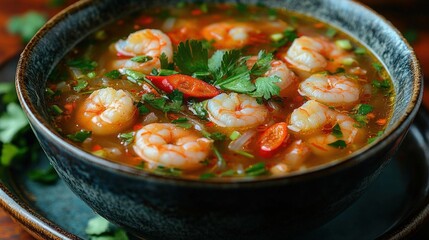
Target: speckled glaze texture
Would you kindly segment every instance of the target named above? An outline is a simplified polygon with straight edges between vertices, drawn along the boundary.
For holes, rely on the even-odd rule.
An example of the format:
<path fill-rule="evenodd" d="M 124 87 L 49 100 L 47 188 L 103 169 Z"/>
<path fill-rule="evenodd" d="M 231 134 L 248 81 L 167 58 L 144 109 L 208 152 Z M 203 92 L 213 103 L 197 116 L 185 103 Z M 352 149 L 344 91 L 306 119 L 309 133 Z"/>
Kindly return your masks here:
<path fill-rule="evenodd" d="M 385 135 L 378 142 L 355 153 L 347 159 L 306 172 L 281 178 L 268 178 L 254 181 L 218 182 L 203 182 L 157 176 L 101 159 L 81 151 L 57 134 L 47 121 L 47 109 L 44 103 L 44 89 L 48 74 L 59 60 L 80 40 L 106 23 L 137 10 L 155 5 L 175 4 L 175 1 L 125 1 L 113 0 L 109 1 L 83 1 L 65 11 L 47 24 L 29 44 L 22 55 L 17 74 L 17 88 L 21 102 L 33 128 L 52 164 L 71 189 L 99 214 L 146 239 L 283 239 L 321 224 L 342 211 L 356 199 L 379 172 L 398 147 L 416 114 L 421 101 L 422 79 L 419 67 L 413 52 L 396 30 L 388 23 L 370 10 L 354 2 L 333 0 L 310 0 L 264 1 L 268 6 L 285 8 L 310 15 L 336 26 L 359 40 L 373 51 L 385 65 L 392 76 L 397 94 L 394 113 Z M 242 1 L 254 4 L 258 1 Z"/>

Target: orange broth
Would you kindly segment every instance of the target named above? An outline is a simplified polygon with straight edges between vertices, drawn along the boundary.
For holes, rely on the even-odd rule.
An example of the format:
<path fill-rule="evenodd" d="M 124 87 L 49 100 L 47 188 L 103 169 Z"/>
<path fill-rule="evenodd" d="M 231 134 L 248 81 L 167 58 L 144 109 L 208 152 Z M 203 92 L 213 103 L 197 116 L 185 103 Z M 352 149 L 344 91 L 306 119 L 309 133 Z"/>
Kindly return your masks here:
<path fill-rule="evenodd" d="M 51 75 L 47 85 L 46 100 L 52 111 L 52 122 L 61 134 L 73 140 L 79 148 L 109 160 L 160 174 L 202 179 L 221 178 L 250 177 L 287 174 L 291 172 L 301 171 L 342 158 L 374 141 L 382 133 L 390 118 L 394 97 L 393 86 L 387 72 L 373 55 L 358 42 L 349 36 L 327 24 L 305 16 L 280 9 L 273 9 L 261 6 L 230 5 L 226 4 L 210 5 L 190 5 L 181 4 L 173 8 L 157 8 L 147 10 L 115 22 L 94 33 L 73 49 L 58 65 Z M 128 76 L 122 72 L 115 80 L 108 73 L 119 69 L 112 67 L 112 61 L 131 58 L 117 53 L 114 44 L 120 39 L 126 39 L 129 34 L 144 29 L 158 29 L 167 34 L 173 45 L 173 50 L 177 52 L 179 43 L 190 39 L 200 40 L 207 49 L 209 57 L 227 43 L 217 42 L 203 37 L 202 31 L 206 26 L 218 22 L 227 22 L 235 24 L 245 24 L 252 29 L 249 39 L 244 46 L 239 47 L 242 57 L 256 56 L 262 50 L 273 55 L 273 60 L 281 60 L 298 76 L 298 80 L 277 96 L 266 99 L 258 96 L 258 103 L 267 108 L 268 114 L 264 121 L 256 126 L 235 129 L 218 126 L 208 117 L 201 119 L 189 109 L 190 102 L 202 102 L 208 99 L 184 98 L 180 111 L 164 112 L 157 109 L 143 100 L 142 96 L 152 92 L 157 97 L 164 94 L 156 92 L 147 79 L 136 81 L 130 81 Z M 269 127 L 277 123 L 283 122 L 289 125 L 292 112 L 310 99 L 298 93 L 298 85 L 313 74 L 296 68 L 284 58 L 295 37 L 320 37 L 343 48 L 355 60 L 334 64 L 334 59 L 328 59 L 328 66 L 324 69 L 317 72 L 323 76 L 346 76 L 360 86 L 360 99 L 352 106 L 327 106 L 330 111 L 350 117 L 355 121 L 355 126 L 365 133 L 364 140 L 356 142 L 348 142 L 344 139 L 345 146 L 337 145 L 313 146 L 307 141 L 314 136 L 337 135 L 337 141 L 342 141 L 334 122 L 327 123 L 316 130 L 305 134 L 297 134 L 288 127 L 286 136 L 280 136 L 280 146 L 271 151 L 261 152 L 261 137 Z M 157 117 L 157 122 L 168 123 L 181 118 L 177 127 L 212 140 L 212 146 L 198 168 L 189 170 L 145 160 L 134 151 L 136 132 L 151 122 L 148 115 Z M 85 100 L 95 91 L 107 87 L 124 90 L 131 96 L 136 106 L 144 106 L 149 110 L 143 113 L 136 112 L 131 125 L 112 134 L 100 135 L 93 132 L 77 140 L 72 136 L 81 131 L 91 131 L 80 124 L 78 118 Z M 291 146 L 301 140 L 309 152 L 303 155 L 302 159 L 295 159 L 299 154 L 291 155 Z M 236 150 L 232 151 L 228 147 L 233 142 L 252 131 L 256 132 Z M 211 73 L 198 77 L 207 82 L 213 84 Z M 230 90 L 216 86 L 222 93 L 230 93 Z M 352 46 L 342 46 L 339 42 L 345 40 Z M 320 154 L 314 148 L 322 148 L 326 153 Z M 158 74 L 161 70 L 157 69 L 148 75 Z M 176 65 L 173 70 L 182 73 Z M 254 85 L 256 77 L 252 77 L 251 81 Z M 269 140 L 275 142 L 278 135 Z"/>

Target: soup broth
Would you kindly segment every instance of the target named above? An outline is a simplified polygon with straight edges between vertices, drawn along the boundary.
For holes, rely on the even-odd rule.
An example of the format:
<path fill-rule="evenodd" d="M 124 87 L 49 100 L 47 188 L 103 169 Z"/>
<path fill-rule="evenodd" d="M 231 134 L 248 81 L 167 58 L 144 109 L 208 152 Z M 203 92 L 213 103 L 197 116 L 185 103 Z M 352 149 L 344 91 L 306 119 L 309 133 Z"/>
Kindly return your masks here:
<path fill-rule="evenodd" d="M 109 160 L 158 174 L 200 179 L 275 176 L 300 171 L 343 158 L 372 142 L 382 135 L 391 113 L 394 95 L 393 86 L 387 72 L 370 51 L 349 36 L 329 25 L 311 18 L 284 10 L 258 6 L 219 4 L 215 5 L 179 3 L 176 7 L 149 9 L 113 23 L 94 33 L 77 46 L 60 62 L 51 75 L 46 88 L 46 99 L 51 111 L 52 122 L 60 133 L 85 151 Z"/>

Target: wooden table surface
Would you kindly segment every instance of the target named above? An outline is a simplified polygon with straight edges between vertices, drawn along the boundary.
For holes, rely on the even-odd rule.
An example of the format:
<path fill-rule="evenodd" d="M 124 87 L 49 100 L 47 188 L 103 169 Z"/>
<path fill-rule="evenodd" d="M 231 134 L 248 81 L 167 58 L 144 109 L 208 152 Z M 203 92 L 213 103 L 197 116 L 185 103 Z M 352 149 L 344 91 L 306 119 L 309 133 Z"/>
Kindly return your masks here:
<path fill-rule="evenodd" d="M 412 44 L 422 65 L 425 76 L 429 76 L 429 28 L 427 27 L 429 22 L 429 13 L 425 12 L 425 9 L 429 9 L 429 5 L 423 0 L 362 0 L 367 4 L 374 8 L 392 22 L 398 28 L 404 32 L 412 29 L 418 32 L 418 40 Z M 23 46 L 19 38 L 8 33 L 5 26 L 10 16 L 24 13 L 29 10 L 35 10 L 44 12 L 47 16 L 51 16 L 62 8 L 75 1 L 71 0 L 65 1 L 65 4 L 59 7 L 53 7 L 48 4 L 54 0 L 0 0 L 0 65 L 20 52 Z M 0 208 L 0 239 L 5 240 L 33 240 L 33 238 L 27 233 L 16 223 Z M 429 78 L 426 78 L 424 101 L 424 105 L 429 108 Z M 414 14 L 404 14 L 410 12 Z"/>

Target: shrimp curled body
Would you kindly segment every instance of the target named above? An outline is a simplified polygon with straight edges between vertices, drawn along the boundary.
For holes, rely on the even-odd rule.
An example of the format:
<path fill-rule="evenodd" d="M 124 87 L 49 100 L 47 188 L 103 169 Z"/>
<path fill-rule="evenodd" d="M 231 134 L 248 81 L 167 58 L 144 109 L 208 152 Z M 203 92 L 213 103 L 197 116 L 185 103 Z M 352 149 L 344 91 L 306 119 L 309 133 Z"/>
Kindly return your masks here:
<path fill-rule="evenodd" d="M 360 94 L 360 88 L 358 84 L 354 81 L 344 76 L 326 76 L 319 74 L 313 75 L 311 77 L 300 83 L 299 89 L 299 93 L 303 96 L 309 97 L 309 98 L 328 105 L 331 106 L 349 106 L 358 102 Z"/>
<path fill-rule="evenodd" d="M 242 23 L 228 22 L 220 22 L 218 23 L 214 23 L 203 28 L 202 30 L 202 34 L 205 39 L 209 41 L 215 40 L 213 44 L 217 49 L 226 49 L 241 48 L 249 44 L 250 40 L 250 34 L 255 31 L 254 28 L 247 24 Z"/>
<path fill-rule="evenodd" d="M 80 125 L 96 134 L 103 135 L 115 134 L 125 129 L 133 124 L 136 117 L 136 108 L 134 105 L 134 101 L 128 93 L 122 90 L 116 90 L 112 88 L 104 88 L 93 92 L 85 101 L 77 113 L 77 120 Z"/>
<path fill-rule="evenodd" d="M 141 63 L 133 61 L 127 59 L 114 61 L 112 67 L 116 69 L 121 68 L 127 68 L 143 72 L 143 73 L 147 74 L 151 72 L 153 68 L 160 69 L 160 56 L 164 53 L 170 62 L 172 61 L 173 53 L 173 47 L 170 38 L 160 30 L 150 29 L 144 29 L 130 34 L 126 40 L 119 40 L 115 45 L 116 52 L 124 56 L 130 57 L 143 56 L 151 57 L 151 60 Z"/>
<path fill-rule="evenodd" d="M 291 63 L 295 67 L 301 70 L 309 72 L 314 72 L 322 70 L 326 68 L 329 64 L 333 66 L 330 67 L 336 69 L 341 62 L 345 58 L 349 58 L 353 55 L 343 50 L 338 47 L 333 43 L 324 38 L 314 38 L 303 36 L 302 37 L 295 39 L 291 46 L 287 52 L 286 57 L 287 61 Z M 329 63 L 330 60 L 333 60 L 333 63 Z"/>
<path fill-rule="evenodd" d="M 203 167 L 202 161 L 206 159 L 210 152 L 212 144 L 212 140 L 199 136 L 196 132 L 177 127 L 175 124 L 163 123 L 153 123 L 145 126 L 136 133 L 134 145 L 134 151 L 144 160 L 154 164 L 171 168 L 177 168 L 185 170 L 194 170 Z"/>
<path fill-rule="evenodd" d="M 209 119 L 216 124 L 221 127 L 232 128 L 250 128 L 262 124 L 265 120 L 267 116 L 268 112 L 265 106 L 257 103 L 256 99 L 247 95 L 243 94 L 231 93 L 229 94 L 223 93 L 207 101 L 207 110 L 209 114 Z"/>
<path fill-rule="evenodd" d="M 350 117 L 342 113 L 330 109 L 324 105 L 313 100 L 309 100 L 303 105 L 292 112 L 288 128 L 297 134 L 303 136 L 303 137 L 308 136 L 306 141 L 316 155 L 321 155 L 334 154 L 338 150 L 328 144 L 330 144 L 339 140 L 343 140 L 346 144 L 361 143 L 365 140 L 366 131 L 361 128 L 357 127 L 356 121 Z M 323 133 L 322 129 L 326 126 L 334 126 L 338 124 L 342 136 L 335 136 L 329 133 Z"/>

